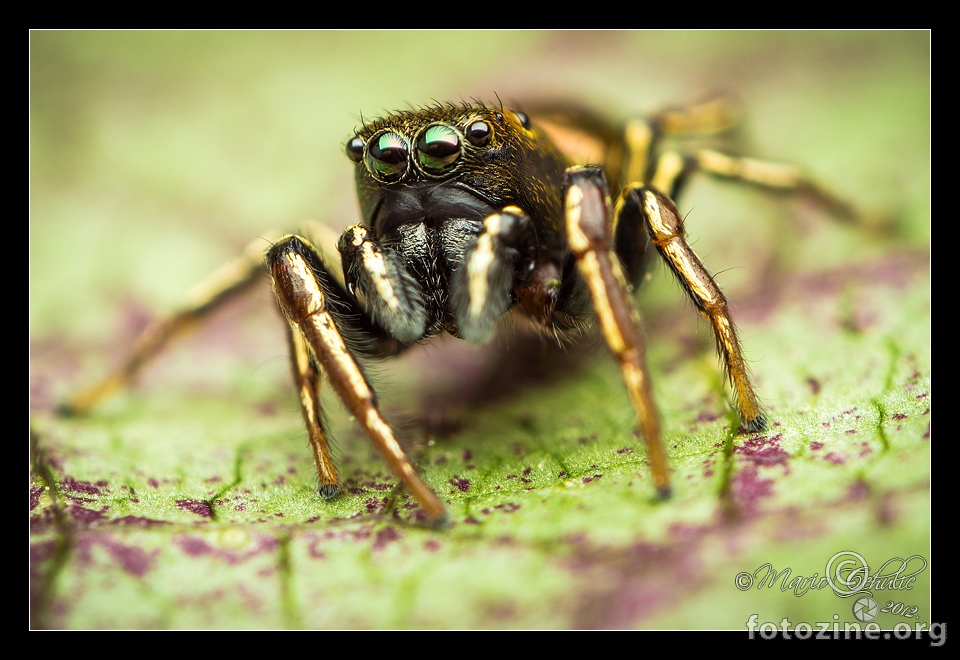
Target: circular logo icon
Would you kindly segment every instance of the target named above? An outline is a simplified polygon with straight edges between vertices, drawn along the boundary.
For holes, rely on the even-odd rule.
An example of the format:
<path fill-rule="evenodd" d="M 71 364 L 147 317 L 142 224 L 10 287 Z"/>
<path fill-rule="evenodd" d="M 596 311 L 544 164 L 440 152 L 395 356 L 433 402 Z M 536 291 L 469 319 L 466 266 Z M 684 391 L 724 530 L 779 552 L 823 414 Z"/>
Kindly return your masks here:
<path fill-rule="evenodd" d="M 825 570 L 825 576 L 830 586 L 837 595 L 843 598 L 852 596 L 862 591 L 869 574 L 869 567 L 865 559 L 858 553 L 851 551 L 841 551 L 832 556 L 827 563 Z"/>
<path fill-rule="evenodd" d="M 870 596 L 864 595 L 857 599 L 853 605 L 853 614 L 860 622 L 869 622 L 874 620 L 879 614 L 879 607 L 876 601 Z"/>

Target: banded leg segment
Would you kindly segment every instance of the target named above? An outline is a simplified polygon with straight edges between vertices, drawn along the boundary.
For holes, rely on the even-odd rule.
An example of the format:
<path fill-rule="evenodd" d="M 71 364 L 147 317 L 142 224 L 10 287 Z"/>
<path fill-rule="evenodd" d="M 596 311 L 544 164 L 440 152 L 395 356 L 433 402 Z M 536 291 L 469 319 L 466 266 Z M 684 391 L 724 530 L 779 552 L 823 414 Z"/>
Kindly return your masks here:
<path fill-rule="evenodd" d="M 664 192 L 672 199 L 677 199 L 690 175 L 699 171 L 714 177 L 735 181 L 771 192 L 795 194 L 809 198 L 839 220 L 856 223 L 869 229 L 886 229 L 890 219 L 876 214 L 864 213 L 835 193 L 813 179 L 801 168 L 788 164 L 731 155 L 715 148 L 703 148 L 694 144 L 679 147 L 683 153 L 664 151 L 658 156 L 663 138 L 672 136 L 681 139 L 705 137 L 736 145 L 734 132 L 740 124 L 740 109 L 731 97 L 719 96 L 695 104 L 668 108 L 648 118 L 628 122 L 624 136 L 626 151 L 621 183 L 624 189 L 649 184 Z"/>
<path fill-rule="evenodd" d="M 289 322 L 294 334 L 299 334 L 316 364 L 322 368 L 332 387 L 353 417 L 359 423 L 393 471 L 423 508 L 429 520 L 440 527 L 447 521 L 445 509 L 436 494 L 420 478 L 379 411 L 374 393 L 342 334 L 329 297 L 330 285 L 327 281 L 323 264 L 312 249 L 298 237 L 287 237 L 276 244 L 267 254 L 267 264 L 273 279 L 274 289 L 280 309 Z M 305 420 L 315 413 L 304 410 Z M 318 462 L 318 473 L 324 469 Z"/>
<path fill-rule="evenodd" d="M 498 322 L 514 303 L 512 295 L 513 288 L 527 285 L 536 264 L 537 238 L 533 224 L 525 212 L 515 206 L 510 206 L 486 218 L 475 243 L 466 250 L 462 265 L 455 271 L 451 285 L 452 305 L 461 338 L 476 345 L 484 344 L 493 337 Z"/>
<path fill-rule="evenodd" d="M 727 302 L 719 287 L 696 254 L 686 241 L 682 217 L 671 200 L 657 189 L 641 186 L 625 191 L 618 207 L 623 217 L 621 221 L 642 222 L 647 229 L 651 241 L 699 310 L 711 323 L 728 378 L 734 389 L 742 424 L 745 430 L 752 432 L 766 429 L 766 419 L 749 374 L 735 326 L 729 312 Z"/>
<path fill-rule="evenodd" d="M 673 136 L 681 139 L 696 137 L 719 136 L 737 128 L 739 121 L 739 110 L 732 98 L 725 96 L 716 96 L 695 104 L 668 108 L 646 119 L 636 119 L 627 124 L 624 136 L 625 158 L 621 182 L 621 186 L 637 185 L 650 181 L 658 164 L 655 154 L 664 137 Z M 683 183 L 677 178 L 674 183 Z M 661 189 L 672 193 L 666 188 Z"/>
<path fill-rule="evenodd" d="M 606 178 L 599 168 L 572 168 L 567 171 L 565 183 L 565 210 L 568 241 L 581 273 L 589 289 L 595 312 L 607 344 L 619 363 L 628 394 L 646 439 L 655 487 L 661 497 L 669 497 L 670 490 L 667 459 L 662 445 L 660 419 L 656 407 L 645 357 L 645 345 L 638 312 L 632 303 L 628 285 L 613 247 L 613 223 Z"/>
<path fill-rule="evenodd" d="M 300 400 L 302 414 L 317 468 L 320 494 L 325 499 L 330 499 L 340 492 L 340 480 L 337 468 L 332 456 L 325 426 L 320 397 L 322 381 L 322 374 L 302 336 L 295 326 L 288 323 L 287 334 L 294 381 Z"/>
<path fill-rule="evenodd" d="M 427 316 L 423 300 L 424 294 L 420 284 L 406 269 L 399 253 L 391 248 L 384 248 L 375 241 L 368 229 L 356 224 L 345 231 L 338 244 L 338 249 L 342 256 L 345 283 L 349 291 L 362 298 L 368 313 L 374 322 L 384 327 L 394 337 L 401 342 L 412 343 L 424 337 L 427 321 Z"/>
<path fill-rule="evenodd" d="M 60 413 L 70 415 L 86 415 L 98 404 L 116 392 L 126 387 L 160 351 L 176 338 L 184 334 L 228 301 L 241 294 L 258 281 L 263 271 L 263 258 L 266 247 L 273 238 L 258 238 L 250 243 L 240 255 L 213 273 L 190 292 L 180 310 L 169 316 L 153 322 L 140 335 L 120 366 L 100 381 L 80 391 L 60 406 Z"/>
<path fill-rule="evenodd" d="M 808 176 L 802 169 L 792 165 L 749 158 L 735 157 L 714 150 L 702 149 L 695 153 L 691 163 L 692 167 L 716 177 L 734 180 L 770 191 L 796 194 L 808 197 L 820 205 L 838 220 L 861 223 L 865 220 L 855 207 Z"/>
<path fill-rule="evenodd" d="M 648 183 L 665 192 L 671 199 L 677 199 L 690 175 L 696 172 L 701 172 L 717 178 L 731 180 L 769 192 L 798 195 L 808 198 L 840 221 L 856 223 L 865 227 L 879 226 L 879 221 L 859 212 L 854 206 L 811 178 L 800 168 L 787 164 L 734 156 L 710 149 L 700 149 L 685 157 L 676 152 L 669 151 L 662 153 Z M 640 181 L 631 181 L 632 186 L 642 185 Z"/>

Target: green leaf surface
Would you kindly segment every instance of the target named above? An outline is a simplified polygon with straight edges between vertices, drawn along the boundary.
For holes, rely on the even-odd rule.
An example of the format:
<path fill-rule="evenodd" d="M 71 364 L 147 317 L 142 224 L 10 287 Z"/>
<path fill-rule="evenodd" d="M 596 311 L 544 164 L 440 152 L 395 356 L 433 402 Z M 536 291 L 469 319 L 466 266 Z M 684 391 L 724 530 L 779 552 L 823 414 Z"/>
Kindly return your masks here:
<path fill-rule="evenodd" d="M 881 627 L 942 621 L 930 608 L 930 425 L 930 143 L 929 34 L 925 32 L 513 32 L 35 32 L 31 33 L 31 220 L 30 224 L 31 440 L 30 530 L 31 626 L 35 628 L 714 628 L 744 630 L 752 614 L 758 622 L 854 622 L 854 597 L 841 598 L 821 580 L 836 553 L 857 552 L 874 574 L 897 572 L 896 558 L 916 557 L 900 572 L 915 579 L 866 585 L 881 608 Z M 333 398 L 328 403 L 346 484 L 340 498 L 322 501 L 290 379 L 281 322 L 266 286 L 217 315 L 151 365 L 136 385 L 80 420 L 58 418 L 55 403 L 114 366 L 148 320 L 172 310 L 188 289 L 257 236 L 317 218 L 338 229 L 358 221 L 345 142 L 362 117 L 435 100 L 573 98 L 622 119 L 719 89 L 736 93 L 746 110 L 744 141 L 750 155 L 797 163 L 865 209 L 891 214 L 896 224 L 885 234 L 842 225 L 802 202 L 697 178 L 679 204 L 695 247 L 726 291 L 772 425 L 763 435 L 738 435 L 709 331 L 664 268 L 655 268 L 639 295 L 674 484 L 674 498 L 655 501 L 645 450 L 614 361 L 597 342 L 564 353 L 509 326 L 492 346 L 476 350 L 448 337 L 371 368 L 384 410 L 430 486 L 448 503 L 453 525 L 440 533 L 417 524 L 416 507 Z"/>

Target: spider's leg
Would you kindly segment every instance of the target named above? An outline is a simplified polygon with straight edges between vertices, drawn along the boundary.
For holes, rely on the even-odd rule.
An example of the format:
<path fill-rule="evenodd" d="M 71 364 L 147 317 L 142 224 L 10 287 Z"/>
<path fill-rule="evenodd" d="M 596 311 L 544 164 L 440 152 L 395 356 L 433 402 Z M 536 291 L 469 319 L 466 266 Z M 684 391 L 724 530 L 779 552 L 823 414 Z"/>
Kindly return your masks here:
<path fill-rule="evenodd" d="M 702 172 L 714 177 L 733 181 L 776 194 L 791 194 L 810 199 L 839 221 L 854 224 L 866 229 L 886 232 L 890 219 L 879 214 L 864 213 L 849 202 L 812 178 L 801 168 L 793 165 L 731 155 L 712 149 L 700 149 L 685 157 L 675 152 L 664 152 L 656 163 L 656 169 L 649 180 L 650 184 L 668 194 L 671 199 L 677 199 L 689 175 L 695 172 Z"/>
<path fill-rule="evenodd" d="M 619 363 L 628 394 L 646 439 L 655 486 L 661 496 L 668 496 L 670 491 L 667 461 L 662 444 L 659 414 L 656 408 L 645 358 L 645 345 L 638 312 L 632 303 L 628 285 L 613 247 L 611 207 L 605 175 L 599 168 L 569 168 L 565 178 L 565 211 L 568 243 L 588 288 L 604 339 Z"/>
<path fill-rule="evenodd" d="M 83 415 L 89 413 L 92 408 L 117 391 L 127 386 L 160 351 L 173 340 L 192 328 L 225 303 L 245 291 L 259 279 L 263 272 L 263 257 L 265 249 L 272 239 L 261 237 L 251 242 L 240 255 L 217 270 L 189 292 L 180 309 L 169 316 L 154 321 L 140 335 L 120 365 L 104 378 L 72 396 L 60 406 L 60 413 L 68 415 Z"/>
<path fill-rule="evenodd" d="M 625 190 L 617 206 L 617 215 L 620 227 L 643 226 L 649 234 L 649 238 L 698 309 L 709 321 L 714 330 L 727 375 L 733 386 L 743 426 L 747 431 L 758 431 L 766 428 L 766 418 L 752 383 L 743 355 L 735 326 L 728 310 L 727 302 L 719 287 L 686 240 L 683 219 L 671 200 L 657 189 L 637 184 Z M 630 246 L 618 245 L 620 252 L 628 251 Z"/>
<path fill-rule="evenodd" d="M 722 95 L 710 98 L 698 103 L 665 109 L 649 118 L 640 118 L 628 122 L 624 136 L 625 153 L 621 184 L 625 186 L 633 182 L 646 181 L 653 175 L 651 168 L 656 166 L 655 151 L 662 138 L 669 136 L 684 138 L 716 136 L 734 131 L 738 126 L 740 119 L 739 107 L 731 97 Z M 683 182 L 678 178 L 674 183 L 679 184 Z"/>
<path fill-rule="evenodd" d="M 664 108 L 649 119 L 650 123 L 656 126 L 660 133 L 684 137 L 717 135 L 736 129 L 741 121 L 741 112 L 739 104 L 734 97 L 726 94 L 715 94 L 697 102 Z"/>
<path fill-rule="evenodd" d="M 492 214 L 484 220 L 482 229 L 474 242 L 465 251 L 462 262 L 454 272 L 451 286 L 452 306 L 457 323 L 460 337 L 473 344 L 484 344 L 492 338 L 499 320 L 514 303 L 512 292 L 515 286 L 521 287 L 528 282 L 536 264 L 537 246 L 534 226 L 528 215 L 516 206 L 508 206 L 499 213 Z"/>
<path fill-rule="evenodd" d="M 424 296 L 421 284 L 408 272 L 400 255 L 395 249 L 381 246 L 368 229 L 359 224 L 348 228 L 339 239 L 338 248 L 342 256 L 345 285 L 353 295 L 363 299 L 366 313 L 370 320 L 400 342 L 413 343 L 424 336 L 428 319 L 424 302 Z"/>
<path fill-rule="evenodd" d="M 667 151 L 658 157 L 657 150 L 663 138 L 674 137 L 683 140 L 702 138 L 720 139 L 722 143 L 736 143 L 736 132 L 740 123 L 740 108 L 733 98 L 721 95 L 694 104 L 665 109 L 646 119 L 638 119 L 627 123 L 624 139 L 626 154 L 621 183 L 624 188 L 644 182 L 653 185 L 676 201 L 690 175 L 699 171 L 714 177 L 734 181 L 774 193 L 794 194 L 811 200 L 840 221 L 853 223 L 868 230 L 889 231 L 893 219 L 887 215 L 862 210 L 814 179 L 801 168 L 789 164 L 737 156 L 717 149 L 690 146 L 684 150 L 685 157 Z"/>
<path fill-rule="evenodd" d="M 307 396 L 302 402 L 306 421 L 315 417 L 320 405 L 315 397 L 318 381 L 311 371 L 311 361 L 323 370 L 331 385 L 350 413 L 365 431 L 391 468 L 422 507 L 429 520 L 438 526 L 446 522 L 445 508 L 435 493 L 420 478 L 379 411 L 375 395 L 354 355 L 357 348 L 351 348 L 342 328 L 346 320 L 334 309 L 338 303 L 335 286 L 315 250 L 300 237 L 290 236 L 281 240 L 268 251 L 267 260 L 279 306 L 290 325 L 292 333 L 300 337 L 293 340 L 296 380 L 301 386 L 301 395 L 307 390 Z M 318 468 L 322 484 L 324 465 L 318 456 Z M 322 426 L 318 426 L 316 437 L 323 444 Z M 300 340 L 309 355 L 305 360 L 301 353 Z M 311 429 L 311 441 L 316 432 Z"/>
<path fill-rule="evenodd" d="M 843 198 L 809 176 L 803 169 L 793 165 L 750 158 L 735 157 L 714 150 L 702 149 L 695 153 L 696 166 L 699 170 L 714 176 L 733 180 L 773 192 L 782 192 L 807 197 L 819 205 L 838 220 L 852 223 L 868 228 L 883 229 L 878 224 L 888 219 L 877 217 L 869 217 Z"/>
<path fill-rule="evenodd" d="M 320 396 L 322 381 L 322 373 L 305 342 L 303 337 L 294 325 L 288 322 L 287 333 L 293 377 L 299 398 L 303 418 L 313 453 L 318 476 L 320 494 L 325 500 L 336 496 L 340 490 L 340 480 L 338 470 L 332 456 L 324 419 Z"/>

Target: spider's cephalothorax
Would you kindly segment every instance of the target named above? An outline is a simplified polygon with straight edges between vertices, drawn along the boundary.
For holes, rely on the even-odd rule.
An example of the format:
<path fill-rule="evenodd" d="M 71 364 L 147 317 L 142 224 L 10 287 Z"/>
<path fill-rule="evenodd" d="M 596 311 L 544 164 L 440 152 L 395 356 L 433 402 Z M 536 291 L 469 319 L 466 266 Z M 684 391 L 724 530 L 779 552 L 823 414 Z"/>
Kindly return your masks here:
<path fill-rule="evenodd" d="M 348 288 L 363 300 L 367 312 L 397 340 L 406 344 L 445 331 L 476 344 L 491 339 L 501 315 L 521 300 L 532 300 L 534 291 L 547 298 L 554 323 L 563 327 L 586 312 L 582 295 L 561 298 L 575 308 L 555 307 L 560 298 L 560 273 L 574 271 L 564 233 L 561 191 L 568 162 L 546 137 L 532 128 L 525 114 L 475 105 L 451 105 L 392 115 L 367 125 L 347 142 L 347 153 L 356 163 L 357 190 L 364 224 L 347 230 L 339 244 Z"/>
<path fill-rule="evenodd" d="M 433 490 L 422 481 L 379 412 L 375 394 L 357 358 L 393 356 L 419 340 L 445 331 L 476 344 L 490 340 L 502 315 L 516 306 L 548 333 L 557 337 L 595 321 L 618 364 L 646 441 L 654 485 L 660 496 L 669 493 L 668 469 L 644 354 L 644 341 L 631 293 L 652 253 L 659 254 L 712 327 L 741 418 L 741 430 L 758 431 L 766 425 L 723 294 L 686 241 L 683 219 L 673 202 L 690 174 L 698 171 L 772 190 L 807 194 L 839 216 L 853 217 L 852 208 L 813 183 L 794 167 L 735 157 L 697 144 L 687 138 L 722 135 L 734 126 L 734 111 L 724 98 L 663 112 L 620 128 L 572 106 L 551 106 L 524 113 L 480 104 L 442 105 L 392 114 L 363 126 L 346 144 L 347 155 L 354 161 L 362 223 L 348 228 L 338 242 L 343 271 L 302 235 L 281 237 L 267 250 L 266 261 L 280 309 L 288 322 L 292 368 L 324 498 L 338 493 L 341 479 L 330 453 L 319 396 L 323 375 L 435 525 L 446 520 L 445 508 Z M 133 377 L 172 337 L 240 290 L 257 281 L 264 262 L 261 244 L 255 241 L 236 262 L 216 272 L 178 314 L 149 326 L 119 369 L 65 404 L 67 412 L 82 413 Z M 676 150 L 664 150 L 665 137 L 675 137 Z"/>

